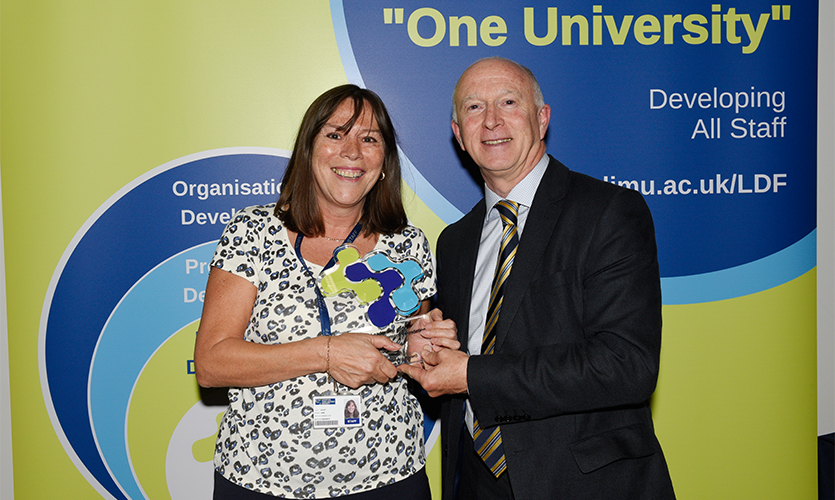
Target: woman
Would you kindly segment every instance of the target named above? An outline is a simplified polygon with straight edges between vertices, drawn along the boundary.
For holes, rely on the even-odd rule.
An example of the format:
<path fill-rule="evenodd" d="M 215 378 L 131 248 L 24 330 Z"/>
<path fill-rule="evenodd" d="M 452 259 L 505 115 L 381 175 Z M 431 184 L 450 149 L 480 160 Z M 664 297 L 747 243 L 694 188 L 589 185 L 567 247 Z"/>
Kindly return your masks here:
<path fill-rule="evenodd" d="M 346 419 L 353 418 L 359 418 L 359 412 L 353 399 L 349 399 L 346 404 L 344 411 L 344 416 Z"/>
<path fill-rule="evenodd" d="M 429 310 L 427 299 L 435 293 L 434 267 L 426 238 L 420 230 L 408 224 L 401 200 L 401 178 L 393 125 L 379 96 L 351 84 L 328 90 L 313 103 L 304 116 L 276 204 L 245 208 L 229 223 L 217 247 L 207 285 L 203 314 L 194 350 L 197 380 L 203 387 L 229 387 L 229 407 L 222 420 L 215 450 L 215 498 L 262 498 L 266 495 L 299 498 L 323 498 L 351 495 L 352 500 L 384 498 L 429 499 L 429 489 L 424 469 L 423 415 L 406 382 L 380 350 L 394 351 L 402 347 L 382 335 L 372 335 L 377 329 L 368 321 L 367 306 L 350 292 L 326 297 L 316 284 L 338 247 L 349 242 L 363 255 L 373 251 L 385 252 L 392 260 L 415 259 L 424 273 L 412 286 L 421 302 L 416 316 Z M 433 310 L 428 319 L 416 320 L 408 340 L 410 354 L 429 348 L 458 347 L 454 325 Z M 359 424 L 337 428 L 339 409 L 331 421 L 329 404 L 350 397 L 358 401 Z"/>

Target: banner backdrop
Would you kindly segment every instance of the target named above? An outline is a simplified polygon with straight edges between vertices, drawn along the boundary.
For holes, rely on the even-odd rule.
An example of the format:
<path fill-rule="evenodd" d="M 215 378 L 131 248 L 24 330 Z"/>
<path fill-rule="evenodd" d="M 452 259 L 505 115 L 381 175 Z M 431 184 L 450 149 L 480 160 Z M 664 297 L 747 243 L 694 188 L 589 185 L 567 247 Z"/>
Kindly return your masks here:
<path fill-rule="evenodd" d="M 444 226 L 464 215 L 482 196 L 476 168 L 458 151 L 449 126 L 452 87 L 462 71 L 481 56 L 504 55 L 532 68 L 553 111 L 547 150 L 570 168 L 642 192 L 655 217 L 665 307 L 661 375 L 653 403 L 656 427 L 680 498 L 813 498 L 816 490 L 815 271 L 817 1 L 786 4 L 640 1 L 611 4 L 571 0 L 517 4 L 497 1 L 399 2 L 331 0 L 289 6 L 275 1 L 143 3 L 15 1 L 2 6 L 2 180 L 8 298 L 10 372 L 15 493 L 20 498 L 43 498 L 59 490 L 64 498 L 185 499 L 210 498 L 213 444 L 224 395 L 197 387 L 191 357 L 210 259 L 219 234 L 238 208 L 274 201 L 303 109 L 322 91 L 348 81 L 373 89 L 385 100 L 399 133 L 409 217 L 434 240 Z M 438 499 L 437 427 L 429 410 L 426 425 L 430 479 Z"/>

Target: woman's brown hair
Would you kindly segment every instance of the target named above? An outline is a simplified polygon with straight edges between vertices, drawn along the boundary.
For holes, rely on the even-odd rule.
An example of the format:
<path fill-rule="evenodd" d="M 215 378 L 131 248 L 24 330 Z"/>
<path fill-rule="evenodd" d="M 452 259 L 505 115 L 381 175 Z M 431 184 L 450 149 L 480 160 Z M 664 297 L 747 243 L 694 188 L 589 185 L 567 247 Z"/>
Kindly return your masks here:
<path fill-rule="evenodd" d="M 319 236 L 324 234 L 324 226 L 317 202 L 312 164 L 314 144 L 317 136 L 338 107 L 349 98 L 353 101 L 354 112 L 350 120 L 338 129 L 346 133 L 351 130 L 367 105 L 376 120 L 383 140 L 385 150 L 383 169 L 384 178 L 375 183 L 365 200 L 361 221 L 364 234 L 391 234 L 401 231 L 408 223 L 401 197 L 401 173 L 394 128 L 388 113 L 380 97 L 372 91 L 349 84 L 336 87 L 323 93 L 308 108 L 301 123 L 293 151 L 282 180 L 280 196 L 274 212 L 289 230 L 309 236 Z"/>

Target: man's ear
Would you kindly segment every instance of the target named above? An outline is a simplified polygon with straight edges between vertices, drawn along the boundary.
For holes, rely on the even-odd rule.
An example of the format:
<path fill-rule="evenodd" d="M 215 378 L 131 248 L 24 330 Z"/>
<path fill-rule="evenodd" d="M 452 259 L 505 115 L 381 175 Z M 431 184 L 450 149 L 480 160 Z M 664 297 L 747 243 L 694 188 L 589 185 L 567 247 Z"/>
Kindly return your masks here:
<path fill-rule="evenodd" d="M 544 138 L 548 128 L 550 122 L 551 110 L 550 105 L 544 104 L 539 113 L 540 138 Z"/>
<path fill-rule="evenodd" d="M 458 124 L 453 120 L 451 123 L 452 130 L 457 141 L 462 151 L 466 151 L 466 149 L 461 139 L 460 129 Z"/>

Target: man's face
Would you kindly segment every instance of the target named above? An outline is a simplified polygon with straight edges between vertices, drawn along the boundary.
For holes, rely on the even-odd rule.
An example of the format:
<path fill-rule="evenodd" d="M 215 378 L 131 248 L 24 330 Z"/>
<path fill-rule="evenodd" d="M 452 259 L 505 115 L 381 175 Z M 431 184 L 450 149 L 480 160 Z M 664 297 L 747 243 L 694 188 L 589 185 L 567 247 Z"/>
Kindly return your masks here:
<path fill-rule="evenodd" d="M 550 117 L 550 108 L 546 105 L 537 110 L 532 85 L 528 77 L 520 68 L 506 61 L 487 60 L 476 63 L 465 71 L 460 80 L 455 100 L 458 123 L 452 122 L 453 131 L 462 149 L 468 152 L 480 169 L 488 185 L 493 177 L 517 182 L 533 168 L 544 153 L 545 147 L 543 140 Z"/>

